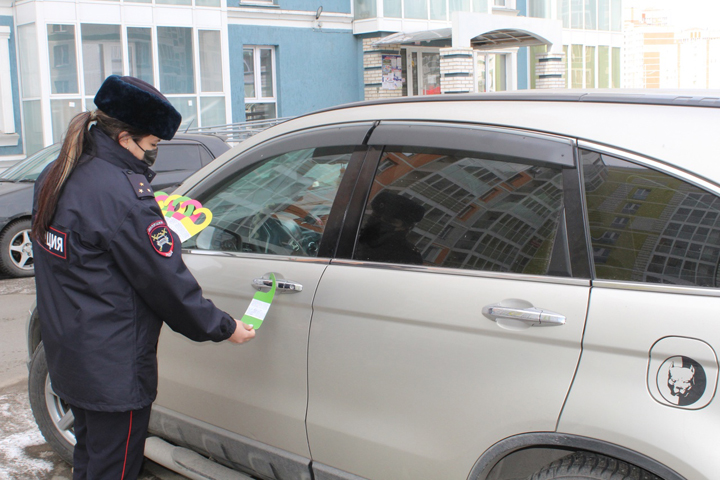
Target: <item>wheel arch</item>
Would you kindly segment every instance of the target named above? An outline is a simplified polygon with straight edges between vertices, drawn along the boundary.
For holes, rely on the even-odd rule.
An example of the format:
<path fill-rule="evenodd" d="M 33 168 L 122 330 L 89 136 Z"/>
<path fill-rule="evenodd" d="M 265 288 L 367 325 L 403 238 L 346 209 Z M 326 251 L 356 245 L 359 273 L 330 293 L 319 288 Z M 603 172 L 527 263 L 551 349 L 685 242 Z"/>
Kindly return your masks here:
<path fill-rule="evenodd" d="M 38 309 L 35 305 L 28 320 L 28 324 L 26 329 L 27 333 L 28 353 L 28 365 L 35 351 L 42 340 L 41 335 L 39 317 Z"/>
<path fill-rule="evenodd" d="M 32 220 L 32 216 L 27 213 L 21 213 L 10 217 L 6 217 L 4 220 L 4 226 L 0 229 L 0 233 L 5 231 L 13 224 L 20 221 L 27 220 Z"/>
<path fill-rule="evenodd" d="M 592 438 L 568 434 L 549 432 L 536 432 L 509 437 L 498 442 L 488 449 L 478 458 L 468 476 L 468 480 L 486 480 L 491 472 L 501 461 L 512 457 L 530 449 L 541 449 L 569 454 L 575 451 L 584 451 L 603 455 L 627 462 L 645 470 L 665 480 L 687 480 L 683 476 L 659 462 L 643 454 L 615 444 Z M 537 460 L 533 468 L 537 471 L 558 457 L 547 456 L 547 460 Z"/>

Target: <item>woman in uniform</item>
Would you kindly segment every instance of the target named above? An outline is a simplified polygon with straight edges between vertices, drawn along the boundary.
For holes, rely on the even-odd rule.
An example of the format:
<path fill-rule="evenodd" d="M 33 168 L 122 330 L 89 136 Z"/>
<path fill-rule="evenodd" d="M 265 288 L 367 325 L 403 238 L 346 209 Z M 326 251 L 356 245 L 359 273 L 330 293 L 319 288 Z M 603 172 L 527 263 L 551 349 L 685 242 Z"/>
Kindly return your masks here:
<path fill-rule="evenodd" d="M 136 479 L 141 468 L 151 406 L 157 390 L 157 342 L 163 322 L 191 340 L 242 343 L 254 337 L 256 331 L 217 308 L 202 296 L 201 289 L 182 261 L 179 238 L 167 226 L 150 185 L 159 140 L 171 140 L 181 123 L 181 115 L 157 89 L 140 79 L 113 75 L 107 78 L 95 96 L 96 111 L 80 113 L 70 122 L 58 159 L 46 168 L 35 185 L 32 232 L 41 333 L 47 357 L 49 373 L 55 393 L 71 406 L 75 419 L 74 479 Z"/>

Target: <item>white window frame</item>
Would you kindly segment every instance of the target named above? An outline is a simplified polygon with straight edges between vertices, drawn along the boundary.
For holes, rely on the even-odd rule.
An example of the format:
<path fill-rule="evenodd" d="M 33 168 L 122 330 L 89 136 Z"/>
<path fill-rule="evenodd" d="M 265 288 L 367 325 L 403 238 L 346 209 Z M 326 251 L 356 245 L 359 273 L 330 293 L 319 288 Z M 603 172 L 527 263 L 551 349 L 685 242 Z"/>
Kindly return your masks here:
<path fill-rule="evenodd" d="M 0 146 L 5 146 L 16 145 L 19 138 L 15 133 L 15 123 L 13 103 L 12 81 L 10 73 L 11 69 L 9 41 L 10 35 L 10 27 L 6 26 L 0 26 Z"/>
<path fill-rule="evenodd" d="M 506 89 L 502 91 L 511 91 L 517 89 L 517 83 L 516 79 L 517 75 L 516 71 L 517 67 L 517 49 L 510 49 L 506 50 L 475 50 L 473 57 L 473 92 L 477 92 L 478 77 L 477 62 L 477 55 L 500 55 L 504 56 L 505 62 L 505 75 Z M 487 86 L 487 68 L 485 74 L 485 83 Z"/>
<path fill-rule="evenodd" d="M 275 46 L 269 45 L 243 45 L 243 57 L 245 50 L 253 49 L 253 64 L 254 85 L 256 97 L 244 97 L 244 104 L 257 104 L 261 103 L 270 104 L 275 104 L 276 117 L 278 117 L 277 100 L 277 88 L 276 75 L 277 71 L 276 62 L 276 55 Z M 260 51 L 268 48 L 271 52 L 272 74 L 272 97 L 263 97 L 262 92 Z M 243 87 L 243 95 L 245 94 Z"/>

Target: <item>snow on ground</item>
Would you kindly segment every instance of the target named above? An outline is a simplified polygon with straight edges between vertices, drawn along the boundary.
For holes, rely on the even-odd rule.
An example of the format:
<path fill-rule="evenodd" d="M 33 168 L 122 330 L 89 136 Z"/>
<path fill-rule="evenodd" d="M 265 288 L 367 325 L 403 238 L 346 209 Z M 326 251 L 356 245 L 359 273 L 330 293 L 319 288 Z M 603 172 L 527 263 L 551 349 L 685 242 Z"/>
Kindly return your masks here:
<path fill-rule="evenodd" d="M 14 480 L 18 479 L 37 480 L 63 480 L 71 478 L 70 469 L 50 448 L 46 443 L 35 423 L 31 412 L 26 389 L 26 383 L 24 381 L 0 390 L 0 480 Z"/>

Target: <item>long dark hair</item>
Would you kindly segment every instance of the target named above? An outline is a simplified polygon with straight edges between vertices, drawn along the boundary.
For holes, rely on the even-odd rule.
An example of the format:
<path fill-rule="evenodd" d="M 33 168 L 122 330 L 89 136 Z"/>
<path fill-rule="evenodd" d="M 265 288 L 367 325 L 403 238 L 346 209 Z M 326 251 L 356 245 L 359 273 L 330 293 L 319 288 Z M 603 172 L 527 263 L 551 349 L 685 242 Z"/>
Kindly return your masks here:
<path fill-rule="evenodd" d="M 33 222 L 31 233 L 32 238 L 39 241 L 46 233 L 52 221 L 62 189 L 69 177 L 77 166 L 82 154 L 94 150 L 94 145 L 92 139 L 88 132 L 91 123 L 95 122 L 98 127 L 113 140 L 118 141 L 121 133 L 126 132 L 136 141 L 148 135 L 106 114 L 99 110 L 95 110 L 91 112 L 83 112 L 75 116 L 70 122 L 64 137 L 60 153 L 49 169 L 39 192 L 37 202 L 37 210 Z"/>

